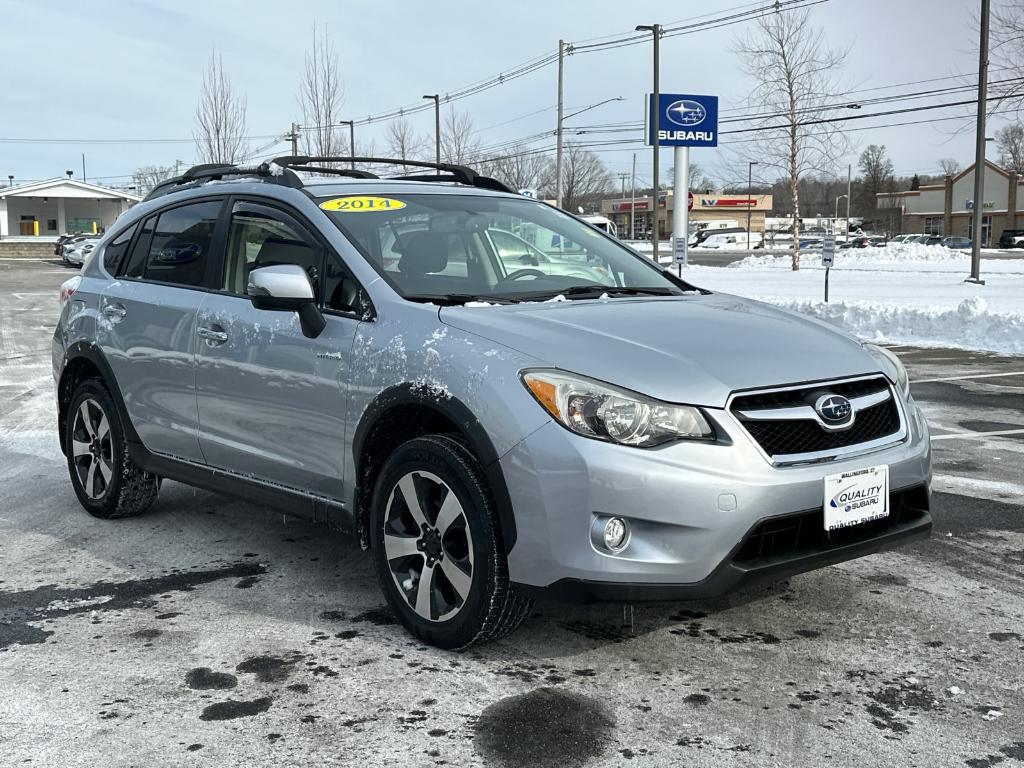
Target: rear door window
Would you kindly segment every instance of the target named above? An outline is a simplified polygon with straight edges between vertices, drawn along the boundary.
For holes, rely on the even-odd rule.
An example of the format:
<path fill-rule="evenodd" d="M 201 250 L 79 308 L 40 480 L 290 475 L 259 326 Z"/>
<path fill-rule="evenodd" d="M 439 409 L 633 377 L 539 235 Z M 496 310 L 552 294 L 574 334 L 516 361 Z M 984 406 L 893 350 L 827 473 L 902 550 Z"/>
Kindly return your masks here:
<path fill-rule="evenodd" d="M 137 225 L 133 225 L 115 238 L 105 247 L 103 255 L 103 267 L 111 274 L 116 274 L 131 242 L 131 240 L 137 228 Z"/>
<path fill-rule="evenodd" d="M 223 201 L 215 200 L 194 203 L 173 208 L 162 212 L 158 215 L 149 246 L 143 276 L 147 280 L 191 287 L 202 286 L 205 282 L 207 266 L 210 260 L 217 220 Z"/>

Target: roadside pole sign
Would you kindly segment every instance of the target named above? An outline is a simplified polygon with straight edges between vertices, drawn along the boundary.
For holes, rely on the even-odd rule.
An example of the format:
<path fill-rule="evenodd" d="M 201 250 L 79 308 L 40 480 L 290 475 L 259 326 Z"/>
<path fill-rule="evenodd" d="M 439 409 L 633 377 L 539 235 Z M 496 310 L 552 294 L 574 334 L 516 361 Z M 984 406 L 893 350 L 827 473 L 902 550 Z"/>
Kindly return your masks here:
<path fill-rule="evenodd" d="M 647 145 L 653 145 L 653 110 L 656 106 L 659 110 L 659 145 L 677 147 L 716 147 L 718 143 L 718 96 L 660 93 L 657 106 L 649 97 L 649 113 L 647 121 Z"/>
<path fill-rule="evenodd" d="M 649 94 L 646 138 L 648 146 L 654 144 L 655 108 L 657 111 L 659 129 L 657 138 L 659 146 L 674 147 L 674 198 L 677 202 L 673 207 L 672 223 L 673 235 L 672 253 L 674 262 L 679 265 L 680 275 L 688 259 L 688 234 L 689 212 L 692 208 L 693 198 L 689 190 L 689 148 L 694 147 L 718 147 L 718 96 L 670 93 L 659 93 L 657 101 Z M 687 194 L 687 206 L 682 206 L 682 196 L 684 189 Z"/>
<path fill-rule="evenodd" d="M 822 265 L 825 269 L 824 301 L 828 304 L 829 298 L 829 278 L 830 268 L 834 265 L 835 247 L 836 240 L 834 235 L 826 235 L 823 239 L 821 261 Z"/>

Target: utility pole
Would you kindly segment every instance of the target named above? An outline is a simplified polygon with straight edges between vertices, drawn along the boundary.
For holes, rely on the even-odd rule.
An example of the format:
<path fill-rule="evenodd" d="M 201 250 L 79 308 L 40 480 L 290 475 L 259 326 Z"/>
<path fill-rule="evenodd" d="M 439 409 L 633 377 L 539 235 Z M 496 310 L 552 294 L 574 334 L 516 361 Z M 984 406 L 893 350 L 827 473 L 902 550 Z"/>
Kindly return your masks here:
<path fill-rule="evenodd" d="M 989 32 L 990 0 L 981 0 L 979 56 L 977 121 L 976 134 L 976 151 L 974 188 L 971 275 L 965 282 L 984 284 L 980 277 L 980 260 L 981 234 L 984 217 L 984 177 L 986 169 L 985 160 L 986 103 L 987 99 L 988 56 Z"/>
<path fill-rule="evenodd" d="M 298 133 L 299 127 L 297 123 L 291 122 L 291 130 L 289 136 L 291 143 L 291 150 L 292 156 L 298 156 L 298 141 L 299 135 Z"/>
<path fill-rule="evenodd" d="M 752 169 L 753 165 L 760 164 L 756 161 L 750 161 L 748 164 L 748 175 L 747 198 L 747 250 L 751 250 L 750 239 L 752 205 L 751 201 L 752 179 Z"/>
<path fill-rule="evenodd" d="M 651 31 L 653 39 L 653 90 L 651 108 L 653 135 L 653 230 L 652 235 L 653 257 L 654 263 L 659 264 L 659 179 L 660 175 L 659 160 L 659 145 L 660 81 L 659 77 L 660 65 L 660 39 L 662 27 L 659 23 L 652 25 L 638 25 L 635 31 Z"/>
<path fill-rule="evenodd" d="M 621 181 L 621 196 L 625 199 L 625 185 L 626 179 L 630 178 L 630 173 L 621 173 L 617 174 Z"/>
<path fill-rule="evenodd" d="M 435 162 L 439 165 L 441 161 L 441 135 L 440 122 L 439 93 L 432 95 L 425 95 L 421 98 L 434 100 L 435 114 Z"/>
<path fill-rule="evenodd" d="M 852 164 L 848 164 L 848 180 L 846 202 L 846 211 L 845 234 L 844 241 L 849 241 L 850 218 L 851 202 L 852 180 Z"/>
<path fill-rule="evenodd" d="M 87 181 L 86 172 L 86 166 L 85 155 L 86 154 L 82 153 L 82 181 L 85 182 Z"/>
<path fill-rule="evenodd" d="M 556 134 L 556 153 L 555 170 L 556 174 L 555 185 L 555 206 L 561 209 L 562 201 L 562 169 L 563 147 L 564 71 L 564 55 L 565 43 L 560 38 L 558 50 L 557 99 Z"/>
<path fill-rule="evenodd" d="M 636 153 L 634 151 L 632 161 L 631 201 L 630 210 L 630 240 L 636 240 L 635 214 L 636 198 Z"/>
<path fill-rule="evenodd" d="M 345 121 L 339 121 L 339 125 L 348 125 L 350 129 L 350 157 L 354 158 L 356 154 L 354 139 L 354 120 Z M 355 162 L 353 158 L 350 167 L 355 170 Z"/>

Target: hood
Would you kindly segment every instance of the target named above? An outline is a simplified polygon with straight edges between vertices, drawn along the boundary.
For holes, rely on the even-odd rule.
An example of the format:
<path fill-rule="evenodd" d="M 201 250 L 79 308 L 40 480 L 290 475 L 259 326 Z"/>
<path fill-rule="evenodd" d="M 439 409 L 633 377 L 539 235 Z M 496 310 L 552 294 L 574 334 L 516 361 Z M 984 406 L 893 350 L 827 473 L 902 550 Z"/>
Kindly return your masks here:
<path fill-rule="evenodd" d="M 723 407 L 731 391 L 813 381 L 879 372 L 879 363 L 850 336 L 818 320 L 750 300 L 724 294 L 679 297 L 546 302 L 484 307 L 445 307 L 439 312 L 442 322 L 537 358 L 538 364 L 584 375 L 670 402 Z"/>

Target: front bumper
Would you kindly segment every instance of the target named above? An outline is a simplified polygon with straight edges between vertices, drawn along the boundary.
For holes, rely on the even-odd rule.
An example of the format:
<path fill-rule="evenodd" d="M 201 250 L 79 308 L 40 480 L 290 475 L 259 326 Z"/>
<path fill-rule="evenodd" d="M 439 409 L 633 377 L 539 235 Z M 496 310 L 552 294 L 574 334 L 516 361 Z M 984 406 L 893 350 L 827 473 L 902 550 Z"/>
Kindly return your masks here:
<path fill-rule="evenodd" d="M 893 547 L 929 535 L 930 446 L 927 425 L 913 401 L 904 405 L 908 431 L 907 439 L 898 445 L 842 460 L 781 467 L 772 467 L 742 428 L 722 411 L 709 411 L 719 436 L 715 443 L 679 443 L 659 449 L 643 450 L 585 439 L 551 422 L 527 438 L 500 459 L 516 516 L 517 541 L 509 555 L 510 577 L 522 593 L 561 599 L 635 601 L 712 597 L 758 582 L 775 580 Z M 892 497 L 890 517 L 838 537 L 825 535 L 822 520 L 823 476 L 887 463 Z M 632 530 L 628 547 L 615 555 L 593 545 L 590 530 L 595 518 L 612 515 L 626 517 Z M 786 546 L 774 546 L 751 557 L 752 537 L 770 534 L 773 528 L 792 526 L 799 519 L 802 533 Z"/>

